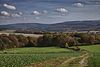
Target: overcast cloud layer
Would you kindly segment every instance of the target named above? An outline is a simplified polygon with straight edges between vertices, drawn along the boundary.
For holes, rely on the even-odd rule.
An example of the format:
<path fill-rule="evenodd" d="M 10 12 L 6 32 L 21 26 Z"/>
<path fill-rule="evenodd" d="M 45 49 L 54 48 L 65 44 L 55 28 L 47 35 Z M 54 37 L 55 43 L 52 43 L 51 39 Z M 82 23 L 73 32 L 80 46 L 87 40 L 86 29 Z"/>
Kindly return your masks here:
<path fill-rule="evenodd" d="M 73 21 L 88 20 L 100 20 L 100 0 L 0 0 L 0 24 L 6 24 L 11 23 L 9 24 L 16 23 L 44 23 L 49 24 L 62 22 L 67 21 Z"/>

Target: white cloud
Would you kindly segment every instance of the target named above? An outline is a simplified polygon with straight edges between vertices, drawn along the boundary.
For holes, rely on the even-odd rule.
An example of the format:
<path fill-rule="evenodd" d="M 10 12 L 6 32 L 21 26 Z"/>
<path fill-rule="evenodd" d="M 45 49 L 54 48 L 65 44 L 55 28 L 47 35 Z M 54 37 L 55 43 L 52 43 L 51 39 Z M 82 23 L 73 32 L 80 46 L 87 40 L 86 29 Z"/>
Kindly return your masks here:
<path fill-rule="evenodd" d="M 38 11 L 33 11 L 32 14 L 35 15 L 39 15 L 41 13 Z"/>
<path fill-rule="evenodd" d="M 6 11 L 1 11 L 0 14 L 2 16 L 6 16 L 17 17 L 21 17 L 23 13 L 21 12 L 13 13 L 9 13 Z"/>
<path fill-rule="evenodd" d="M 68 12 L 68 10 L 64 8 L 57 8 L 56 11 L 59 12 L 64 13 Z"/>
<path fill-rule="evenodd" d="M 11 14 L 6 11 L 1 11 L 0 14 L 4 16 L 11 16 L 9 15 Z"/>
<path fill-rule="evenodd" d="M 47 10 L 43 10 L 43 13 L 46 14 L 49 12 Z"/>
<path fill-rule="evenodd" d="M 21 12 L 16 13 L 12 14 L 12 17 L 22 17 L 20 16 L 24 13 Z"/>
<path fill-rule="evenodd" d="M 15 17 L 21 17 L 21 15 L 20 15 L 16 13 L 17 14 L 13 14 L 10 16 Z"/>
<path fill-rule="evenodd" d="M 22 12 L 18 12 L 19 16 L 20 15 L 24 14 Z"/>
<path fill-rule="evenodd" d="M 16 10 L 16 7 L 12 5 L 4 4 L 3 5 L 4 7 L 8 9 L 15 10 Z"/>
<path fill-rule="evenodd" d="M 74 3 L 74 6 L 79 7 L 84 7 L 84 4 L 80 3 Z"/>

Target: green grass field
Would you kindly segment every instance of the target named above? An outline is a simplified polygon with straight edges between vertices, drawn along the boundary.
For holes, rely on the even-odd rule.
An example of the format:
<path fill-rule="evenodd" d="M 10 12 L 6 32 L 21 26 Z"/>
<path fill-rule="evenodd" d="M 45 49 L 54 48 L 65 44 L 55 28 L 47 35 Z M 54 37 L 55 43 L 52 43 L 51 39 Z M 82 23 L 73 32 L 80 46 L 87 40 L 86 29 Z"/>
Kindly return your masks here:
<path fill-rule="evenodd" d="M 7 49 L 3 51 L 0 51 L 0 67 L 24 67 L 31 64 L 31 63 L 36 63 L 37 64 L 37 63 L 46 63 L 46 64 L 49 65 L 49 64 L 47 64 L 48 61 L 49 63 L 52 63 L 53 62 L 55 63 L 56 62 L 58 64 L 63 61 L 67 59 L 64 59 L 64 58 L 68 58 L 68 59 L 72 57 L 76 57 L 80 55 L 80 52 L 76 52 L 65 48 L 59 48 L 59 47 L 30 47 L 30 48 L 14 48 L 14 49 Z M 100 50 L 100 45 L 92 45 L 92 46 L 80 46 L 81 49 L 85 49 L 85 50 L 88 50 L 94 56 L 89 59 L 89 67 L 100 67 L 100 64 L 99 63 L 100 63 L 100 51 L 99 50 Z M 77 60 L 74 61 L 77 61 L 77 62 L 74 62 L 77 63 L 78 61 L 77 60 L 79 60 L 78 58 Z M 47 61 L 47 62 L 44 62 L 44 61 Z M 58 60 L 60 59 L 61 61 Z M 58 62 L 56 62 L 57 60 Z M 57 59 L 58 58 L 58 59 Z"/>
<path fill-rule="evenodd" d="M 82 46 L 79 48 L 87 50 L 92 54 L 92 56 L 89 63 L 89 67 L 100 67 L 100 45 L 93 45 L 91 46 Z"/>
<path fill-rule="evenodd" d="M 9 49 L 2 51 L 0 51 L 0 67 L 23 67 L 32 63 L 42 62 L 47 60 L 63 57 L 68 57 L 66 58 L 74 56 L 78 56 L 80 54 L 78 52 L 74 52 L 74 51 L 62 48 L 54 47 L 50 47 L 38 48 L 35 47 L 31 48 L 19 48 Z"/>
<path fill-rule="evenodd" d="M 53 53 L 61 53 L 68 52 L 72 51 L 67 49 L 56 47 L 27 47 L 29 48 L 25 47 L 27 48 L 19 48 L 7 49 L 3 51 L 0 51 L 1 54 L 5 52 L 7 53 L 14 54 L 40 54 Z"/>

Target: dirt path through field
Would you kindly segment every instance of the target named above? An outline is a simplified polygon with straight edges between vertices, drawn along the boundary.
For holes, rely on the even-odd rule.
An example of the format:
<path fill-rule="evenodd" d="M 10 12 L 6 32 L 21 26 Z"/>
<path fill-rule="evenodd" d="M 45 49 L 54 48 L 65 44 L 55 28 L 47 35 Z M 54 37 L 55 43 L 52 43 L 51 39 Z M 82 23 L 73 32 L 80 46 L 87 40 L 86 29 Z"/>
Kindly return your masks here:
<path fill-rule="evenodd" d="M 88 66 L 88 61 L 89 55 L 86 51 L 86 53 L 81 55 L 77 57 L 73 57 L 63 62 L 62 61 L 62 65 L 61 63 L 59 67 L 83 67 Z"/>
<path fill-rule="evenodd" d="M 69 57 L 65 58 L 59 58 L 51 60 L 46 61 L 39 63 L 32 64 L 30 65 L 25 67 L 84 67 L 88 66 L 88 58 L 90 57 L 89 53 L 85 51 L 86 52 L 82 51 L 83 54 L 79 56 L 75 57 L 73 57 L 67 58 Z"/>

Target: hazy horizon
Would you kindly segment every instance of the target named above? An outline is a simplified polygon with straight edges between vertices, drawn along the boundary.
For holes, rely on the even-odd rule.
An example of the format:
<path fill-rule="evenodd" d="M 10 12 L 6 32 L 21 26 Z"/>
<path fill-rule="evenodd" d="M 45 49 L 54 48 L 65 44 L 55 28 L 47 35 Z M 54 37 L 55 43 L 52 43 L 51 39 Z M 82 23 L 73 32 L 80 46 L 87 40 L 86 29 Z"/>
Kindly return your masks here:
<path fill-rule="evenodd" d="M 76 21 L 91 20 L 100 20 L 100 0 L 0 0 L 0 25 L 3 24 L 8 24 L 23 23 L 35 23 L 50 24 L 63 22 L 68 21 Z"/>

